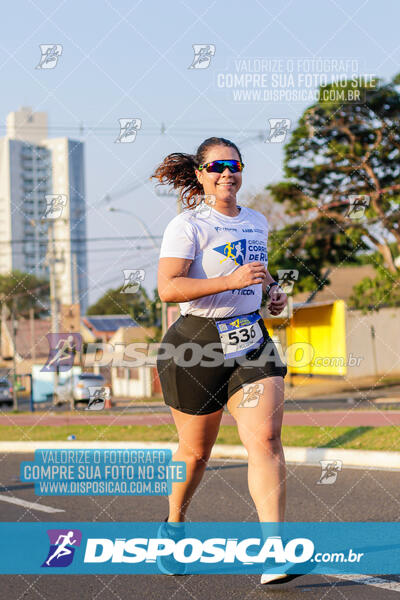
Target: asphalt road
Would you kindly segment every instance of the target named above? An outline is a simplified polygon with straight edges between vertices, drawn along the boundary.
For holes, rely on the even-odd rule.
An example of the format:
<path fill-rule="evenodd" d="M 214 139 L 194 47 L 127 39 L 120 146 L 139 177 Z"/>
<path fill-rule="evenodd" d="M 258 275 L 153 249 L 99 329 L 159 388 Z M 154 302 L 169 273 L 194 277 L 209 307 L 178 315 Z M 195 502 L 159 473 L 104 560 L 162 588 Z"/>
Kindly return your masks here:
<path fill-rule="evenodd" d="M 162 575 L 111 575 L 93 576 L 71 575 L 25 575 L 21 576 L 0 576 L 0 598 L 10 600 L 52 600 L 56 597 L 61 600 L 114 600 L 144 598 L 148 600 L 203 600 L 208 597 L 217 600 L 299 599 L 320 600 L 385 600 L 399 598 L 400 576 L 362 576 L 362 582 L 352 575 L 345 578 L 320 575 L 306 575 L 287 584 L 273 589 L 259 586 L 259 577 L 255 575 L 200 575 L 181 577 L 170 577 Z M 400 472 L 347 469 L 341 471 L 334 485 L 317 485 L 320 473 L 320 468 L 288 465 L 288 503 L 286 521 L 394 521 L 399 519 L 400 493 Z M 12 496 L 31 502 L 38 501 L 31 485 L 19 482 L 19 461 L 34 459 L 32 454 L 3 454 L 0 458 L 2 469 L 0 496 L 0 521 L 7 521 L 143 521 L 161 521 L 165 516 L 168 503 L 166 497 L 41 497 L 40 504 L 62 509 L 66 512 L 48 513 L 2 501 L 1 496 Z M 211 461 L 188 512 L 188 521 L 258 521 L 247 487 L 247 464 L 239 461 Z"/>

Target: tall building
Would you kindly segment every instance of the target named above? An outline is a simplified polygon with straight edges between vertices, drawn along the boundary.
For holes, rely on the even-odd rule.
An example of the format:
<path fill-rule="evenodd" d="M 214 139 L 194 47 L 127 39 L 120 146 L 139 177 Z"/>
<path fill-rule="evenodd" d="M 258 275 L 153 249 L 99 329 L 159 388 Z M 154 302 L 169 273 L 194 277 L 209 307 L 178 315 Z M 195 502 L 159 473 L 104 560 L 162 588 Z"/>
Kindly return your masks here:
<path fill-rule="evenodd" d="M 24 107 L 9 114 L 6 121 L 6 136 L 0 139 L 0 274 L 7 274 L 14 269 L 48 278 L 49 270 L 46 259 L 50 227 L 54 241 L 56 296 L 62 304 L 79 303 L 81 312 L 86 312 L 88 302 L 87 287 L 86 208 L 85 204 L 84 153 L 83 143 L 67 138 L 48 138 L 47 112 L 32 112 L 31 107 Z M 62 209 L 56 218 L 47 210 L 46 195 L 52 195 L 56 198 L 61 198 Z M 42 220 L 45 215 L 47 220 Z"/>

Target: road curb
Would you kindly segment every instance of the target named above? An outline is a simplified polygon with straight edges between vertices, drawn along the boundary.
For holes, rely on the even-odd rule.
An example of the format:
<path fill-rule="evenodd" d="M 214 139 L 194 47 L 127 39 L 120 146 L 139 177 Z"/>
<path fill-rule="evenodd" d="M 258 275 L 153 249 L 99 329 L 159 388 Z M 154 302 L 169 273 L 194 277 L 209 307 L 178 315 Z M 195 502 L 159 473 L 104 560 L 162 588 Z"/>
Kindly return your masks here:
<path fill-rule="evenodd" d="M 286 461 L 290 463 L 319 466 L 319 460 L 341 460 L 344 467 L 360 467 L 374 469 L 400 469 L 400 452 L 373 451 L 346 449 L 298 447 L 284 447 Z M 31 453 L 38 449 L 71 449 L 75 448 L 84 449 L 132 449 L 157 448 L 170 449 L 174 452 L 177 447 L 177 443 L 157 442 L 117 442 L 79 441 L 59 441 L 55 442 L 47 441 L 6 441 L 0 442 L 0 453 Z M 247 452 L 243 446 L 236 445 L 215 444 L 210 458 L 231 458 L 247 460 Z"/>

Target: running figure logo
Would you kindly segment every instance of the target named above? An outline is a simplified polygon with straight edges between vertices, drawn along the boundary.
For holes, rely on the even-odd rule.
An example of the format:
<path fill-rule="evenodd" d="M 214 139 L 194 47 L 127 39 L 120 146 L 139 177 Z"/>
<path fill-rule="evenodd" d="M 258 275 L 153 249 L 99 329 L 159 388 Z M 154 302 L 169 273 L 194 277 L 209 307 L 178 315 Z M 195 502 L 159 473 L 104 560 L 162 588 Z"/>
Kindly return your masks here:
<path fill-rule="evenodd" d="M 46 209 L 42 219 L 57 219 L 61 217 L 62 211 L 65 206 L 66 206 L 67 202 L 67 196 L 62 194 L 49 194 L 45 195 L 46 203 Z"/>
<path fill-rule="evenodd" d="M 215 49 L 216 49 L 214 44 L 193 44 L 194 57 L 189 69 L 205 69 L 210 65 L 211 59 L 215 54 Z"/>
<path fill-rule="evenodd" d="M 52 69 L 56 67 L 58 60 L 62 53 L 63 46 L 59 44 L 40 44 L 41 58 L 39 63 L 36 67 L 36 69 Z"/>
<path fill-rule="evenodd" d="M 367 195 L 349 195 L 349 203 L 348 210 L 346 216 L 353 220 L 357 220 L 362 218 L 365 214 L 365 210 L 369 207 L 370 201 L 370 197 Z"/>
<path fill-rule="evenodd" d="M 338 475 L 338 472 L 342 470 L 342 460 L 333 460 L 329 461 L 325 460 L 320 461 L 322 471 L 320 478 L 317 482 L 317 484 L 331 484 L 335 483 Z"/>
<path fill-rule="evenodd" d="M 279 119 L 275 118 L 269 119 L 270 132 L 265 142 L 270 143 L 281 143 L 285 140 L 286 136 L 289 131 L 291 124 L 291 120 L 286 118 Z"/>
<path fill-rule="evenodd" d="M 242 387 L 243 391 L 243 397 L 237 407 L 254 407 L 258 405 L 260 399 L 260 395 L 262 394 L 264 389 L 264 385 L 260 383 L 254 384 L 247 384 Z"/>
<path fill-rule="evenodd" d="M 234 242 L 229 242 L 226 244 L 213 249 L 226 257 L 220 261 L 220 264 L 229 259 L 233 260 L 234 264 L 240 266 L 244 264 L 246 252 L 246 240 L 242 239 Z"/>
<path fill-rule="evenodd" d="M 292 293 L 295 281 L 297 281 L 299 276 L 299 271 L 295 269 L 280 269 L 277 271 L 278 275 L 278 279 L 279 287 L 281 287 L 285 294 L 289 294 Z"/>
<path fill-rule="evenodd" d="M 47 532 L 50 542 L 50 547 L 47 557 L 41 567 L 68 567 L 72 562 L 76 547 L 80 546 L 82 538 L 82 534 L 80 530 L 67 530 L 56 529 L 52 530 L 48 530 Z"/>
<path fill-rule="evenodd" d="M 215 205 L 216 200 L 215 195 L 209 194 L 205 195 L 198 195 L 194 198 L 196 198 L 196 204 L 194 208 L 190 210 L 190 217 L 201 217 L 208 218 L 211 214 L 211 207 Z"/>
<path fill-rule="evenodd" d="M 138 270 L 123 270 L 124 279 L 124 283 L 120 293 L 135 293 L 139 289 L 141 281 L 143 281 L 145 277 L 145 272 L 142 268 Z"/>
<path fill-rule="evenodd" d="M 110 399 L 110 388 L 105 386 L 104 387 L 98 386 L 88 386 L 89 394 L 89 399 L 88 404 L 85 410 L 103 410 L 105 407 L 105 401 Z"/>
<path fill-rule="evenodd" d="M 70 370 L 73 365 L 76 352 L 80 351 L 82 344 L 82 336 L 78 333 L 61 333 L 57 334 L 51 333 L 46 335 L 49 343 L 49 355 L 46 363 L 41 370 L 41 372 L 55 372 L 57 369 L 64 372 Z"/>
<path fill-rule="evenodd" d="M 115 141 L 115 143 L 132 143 L 136 139 L 137 131 L 141 129 L 142 121 L 140 118 L 119 118 L 120 132 L 118 137 Z"/>

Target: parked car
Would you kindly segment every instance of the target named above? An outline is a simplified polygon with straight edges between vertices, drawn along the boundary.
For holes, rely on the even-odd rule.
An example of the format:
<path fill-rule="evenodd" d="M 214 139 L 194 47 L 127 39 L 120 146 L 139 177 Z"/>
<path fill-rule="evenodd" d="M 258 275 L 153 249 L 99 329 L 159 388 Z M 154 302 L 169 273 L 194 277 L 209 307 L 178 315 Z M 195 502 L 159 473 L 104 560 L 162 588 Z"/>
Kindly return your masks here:
<path fill-rule="evenodd" d="M 105 385 L 105 380 L 104 375 L 92 373 L 83 373 L 79 374 L 73 374 L 69 376 L 57 385 L 54 395 L 54 402 L 56 405 L 66 403 L 70 403 L 73 399 L 74 406 L 79 402 L 84 402 L 88 403 L 90 396 L 89 387 L 101 387 Z"/>
<path fill-rule="evenodd" d="M 0 404 L 5 404 L 9 406 L 13 406 L 13 389 L 11 384 L 7 378 L 1 378 L 0 381 Z"/>

